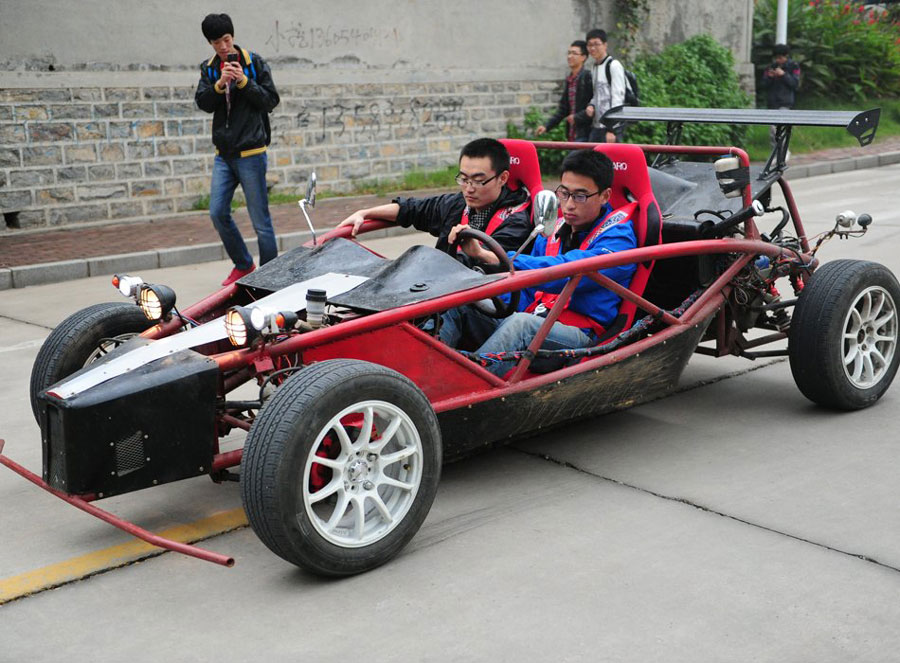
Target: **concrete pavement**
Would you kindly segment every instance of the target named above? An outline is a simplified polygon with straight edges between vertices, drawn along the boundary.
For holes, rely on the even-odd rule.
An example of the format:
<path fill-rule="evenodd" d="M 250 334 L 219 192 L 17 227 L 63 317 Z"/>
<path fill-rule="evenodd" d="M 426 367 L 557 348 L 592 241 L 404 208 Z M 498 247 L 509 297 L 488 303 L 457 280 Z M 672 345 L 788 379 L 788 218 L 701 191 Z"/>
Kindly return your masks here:
<path fill-rule="evenodd" d="M 793 384 L 787 361 L 692 358 L 675 396 L 616 414 L 575 424 L 446 467 L 432 511 L 417 536 L 396 560 L 373 572 L 336 582 L 307 576 L 270 553 L 247 528 L 217 537 L 203 545 L 236 556 L 236 568 L 225 569 L 170 553 L 0 606 L 0 661 L 51 661 L 63 656 L 93 660 L 270 661 L 633 661 L 637 662 L 774 661 L 891 661 L 900 646 L 900 515 L 898 391 L 896 384 L 876 406 L 856 413 L 831 413 L 808 404 Z M 10 455 L 33 469 L 40 468 L 40 442 L 27 402 L 27 374 L 41 340 L 59 319 L 90 302 L 117 299 L 105 276 L 0 293 L 0 355 L 6 379 L 0 385 L 5 411 L 2 430 Z M 0 579 L 122 542 L 128 537 L 44 494 L 5 470 L 0 471 L 3 537 L 0 541 Z M 803 179 L 793 187 L 810 236 L 831 227 L 836 212 L 850 207 L 876 219 L 864 238 L 823 245 L 822 260 L 850 257 L 878 260 L 900 274 L 900 217 L 893 194 L 900 185 L 900 165 Z M 107 500 L 103 506 L 153 529 L 163 529 L 239 505 L 236 484 L 217 486 L 201 478 Z M 145 278 L 172 285 L 185 302 L 208 293 L 226 262 L 147 271 Z M 375 250 L 399 251 L 419 235 L 381 239 Z"/>

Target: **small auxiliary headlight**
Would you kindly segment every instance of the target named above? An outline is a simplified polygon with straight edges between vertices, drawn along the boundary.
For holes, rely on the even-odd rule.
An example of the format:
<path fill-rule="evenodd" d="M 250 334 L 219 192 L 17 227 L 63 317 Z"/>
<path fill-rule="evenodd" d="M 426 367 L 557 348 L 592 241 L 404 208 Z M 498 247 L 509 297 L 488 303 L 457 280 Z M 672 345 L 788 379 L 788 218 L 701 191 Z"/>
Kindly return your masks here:
<path fill-rule="evenodd" d="M 292 329 L 298 320 L 297 314 L 291 311 L 277 312 L 268 312 L 256 307 L 234 306 L 226 312 L 225 321 L 225 329 L 230 342 L 235 346 L 241 346 L 251 344 L 264 334 L 276 334 L 282 331 Z"/>
<path fill-rule="evenodd" d="M 121 294 L 127 297 L 134 297 L 138 289 L 143 283 L 142 278 L 137 276 L 130 276 L 126 274 L 121 275 L 117 274 L 112 277 L 112 283 L 118 290 Z"/>
<path fill-rule="evenodd" d="M 174 307 L 176 300 L 176 295 L 172 289 L 164 285 L 144 284 L 139 286 L 138 299 L 138 303 L 141 309 L 147 318 L 151 320 L 160 320 L 166 317 Z"/>
<path fill-rule="evenodd" d="M 225 329 L 230 342 L 235 346 L 243 346 L 253 341 L 260 336 L 261 331 L 266 325 L 266 316 L 262 309 L 239 306 L 235 306 L 227 311 L 225 319 Z"/>

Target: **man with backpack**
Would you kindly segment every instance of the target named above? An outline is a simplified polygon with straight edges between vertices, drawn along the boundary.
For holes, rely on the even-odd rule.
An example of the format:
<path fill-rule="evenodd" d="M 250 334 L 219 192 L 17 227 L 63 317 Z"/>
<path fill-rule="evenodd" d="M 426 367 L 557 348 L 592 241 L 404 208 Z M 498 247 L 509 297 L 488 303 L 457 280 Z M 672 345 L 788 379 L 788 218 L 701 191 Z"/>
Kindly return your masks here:
<path fill-rule="evenodd" d="M 594 61 L 592 69 L 594 96 L 587 110 L 588 115 L 593 118 L 589 142 L 623 142 L 624 126 L 607 127 L 601 120 L 603 115 L 608 109 L 626 104 L 627 81 L 623 64 L 608 54 L 607 33 L 601 29 L 592 29 L 586 35 L 587 48 Z"/>
<path fill-rule="evenodd" d="M 235 267 L 221 284 L 228 285 L 256 269 L 253 259 L 231 214 L 231 203 L 237 184 L 241 185 L 258 242 L 261 265 L 278 256 L 277 242 L 269 209 L 266 179 L 267 159 L 266 149 L 272 139 L 268 115 L 280 101 L 269 67 L 260 56 L 235 45 L 233 22 L 227 14 L 208 14 L 202 22 L 202 32 L 215 52 L 214 56 L 200 64 L 201 75 L 194 100 L 201 110 L 213 114 L 212 139 L 216 149 L 210 192 L 210 216 Z"/>

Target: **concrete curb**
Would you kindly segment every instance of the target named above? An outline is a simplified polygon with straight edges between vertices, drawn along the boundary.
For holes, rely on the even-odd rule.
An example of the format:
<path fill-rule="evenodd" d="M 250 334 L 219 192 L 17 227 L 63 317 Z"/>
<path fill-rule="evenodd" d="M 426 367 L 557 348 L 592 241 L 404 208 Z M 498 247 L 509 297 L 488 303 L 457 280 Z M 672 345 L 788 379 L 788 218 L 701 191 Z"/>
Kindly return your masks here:
<path fill-rule="evenodd" d="M 180 266 L 226 259 L 221 243 L 206 244 L 90 258 L 0 269 L 0 291 L 4 290 L 122 272 Z M 789 167 L 785 174 L 786 179 L 792 180 L 834 173 L 885 166 L 900 163 L 900 151 L 882 153 Z M 279 249 L 283 252 L 302 245 L 312 238 L 311 232 L 304 231 L 278 235 Z M 376 238 L 407 234 L 416 231 L 410 228 L 397 228 L 382 229 L 366 236 Z M 248 238 L 247 243 L 252 252 L 256 250 L 256 240 Z M 322 235 L 329 229 L 322 229 Z"/>
<path fill-rule="evenodd" d="M 15 288 L 19 288 L 124 272 L 181 266 L 222 260 L 226 258 L 222 243 L 205 244 L 148 251 L 22 266 L 0 269 L 0 291 Z M 278 235 L 279 251 L 284 252 L 302 245 L 313 238 L 309 230 Z M 408 234 L 416 231 L 411 228 L 396 227 L 367 233 L 367 237 L 380 238 Z M 257 250 L 256 238 L 247 238 L 246 242 L 252 253 Z M 331 229 L 322 229 L 322 234 Z"/>
<path fill-rule="evenodd" d="M 873 154 L 830 161 L 793 166 L 789 166 L 785 174 L 786 179 L 791 180 L 841 172 L 885 166 L 900 163 L 900 150 L 878 154 Z"/>

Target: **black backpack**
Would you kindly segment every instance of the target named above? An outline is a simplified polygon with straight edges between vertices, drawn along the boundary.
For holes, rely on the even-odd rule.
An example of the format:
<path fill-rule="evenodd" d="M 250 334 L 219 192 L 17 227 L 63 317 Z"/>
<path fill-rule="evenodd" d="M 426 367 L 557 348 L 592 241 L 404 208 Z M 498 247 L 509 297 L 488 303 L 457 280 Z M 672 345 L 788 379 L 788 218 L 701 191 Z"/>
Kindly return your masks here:
<path fill-rule="evenodd" d="M 624 68 L 623 66 L 626 85 L 624 101 L 624 105 L 629 106 L 640 106 L 639 95 L 639 88 L 637 78 L 633 72 Z M 607 82 L 611 85 L 611 65 L 615 58 L 607 58 L 605 70 Z"/>

